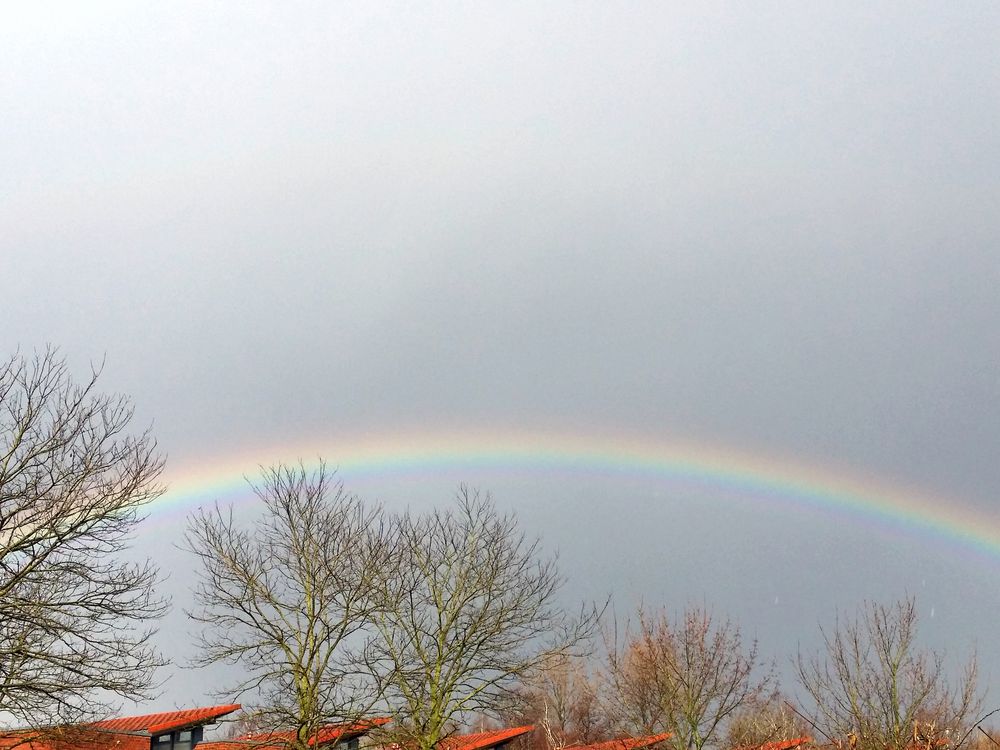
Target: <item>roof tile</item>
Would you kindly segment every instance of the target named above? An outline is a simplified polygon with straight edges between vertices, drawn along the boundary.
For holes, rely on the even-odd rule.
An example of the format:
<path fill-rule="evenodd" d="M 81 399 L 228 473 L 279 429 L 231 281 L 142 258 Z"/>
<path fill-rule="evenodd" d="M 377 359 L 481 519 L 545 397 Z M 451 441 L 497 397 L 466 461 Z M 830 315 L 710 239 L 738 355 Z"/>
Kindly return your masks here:
<path fill-rule="evenodd" d="M 647 748 L 664 741 L 671 737 L 671 733 L 660 733 L 662 734 L 636 737 L 626 737 L 589 745 L 577 746 L 573 747 L 572 750 L 640 750 Z"/>
<path fill-rule="evenodd" d="M 145 732 L 151 734 L 158 734 L 182 728 L 196 726 L 211 722 L 240 708 L 239 704 L 224 705 L 117 718 L 96 722 L 89 726 L 105 730 L 125 732 Z"/>
<path fill-rule="evenodd" d="M 528 733 L 534 730 L 534 724 L 514 728 L 462 735 L 455 735 L 440 741 L 437 746 L 439 750 L 487 750 L 501 744 Z"/>
<path fill-rule="evenodd" d="M 197 750 L 240 750 L 250 746 L 256 750 L 282 750 L 288 747 L 295 735 L 295 730 L 245 734 L 231 739 L 198 743 Z M 330 745 L 365 734 L 375 728 L 383 726 L 390 721 L 390 717 L 381 717 L 357 722 L 347 722 L 340 724 L 333 724 L 322 727 L 310 741 L 310 745 Z"/>
<path fill-rule="evenodd" d="M 768 742 L 756 747 L 754 750 L 793 750 L 801 746 L 812 742 L 812 738 L 808 736 L 801 737 L 785 740 Z"/>
<path fill-rule="evenodd" d="M 72 726 L 38 731 L 29 730 L 12 732 L 0 736 L 0 747 L 4 750 L 150 750 L 150 739 L 144 736 L 116 733 L 85 726 Z"/>

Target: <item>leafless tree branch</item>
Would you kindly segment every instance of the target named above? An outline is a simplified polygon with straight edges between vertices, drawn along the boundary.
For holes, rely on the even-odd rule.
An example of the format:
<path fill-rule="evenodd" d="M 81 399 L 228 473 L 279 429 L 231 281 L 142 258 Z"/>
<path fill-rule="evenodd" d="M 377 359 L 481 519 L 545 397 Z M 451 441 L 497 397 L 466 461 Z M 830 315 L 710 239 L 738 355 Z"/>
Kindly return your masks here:
<path fill-rule="evenodd" d="M 812 702 L 815 721 L 825 734 L 841 742 L 845 740 L 860 750 L 904 750 L 945 741 L 954 749 L 968 738 L 968 723 L 980 709 L 982 699 L 977 687 L 977 663 L 974 655 L 954 687 L 946 679 L 943 656 L 937 652 L 918 649 L 916 644 L 917 620 L 916 601 L 911 597 L 887 606 L 871 602 L 865 602 L 857 619 L 838 619 L 832 631 L 823 631 L 825 652 L 809 657 L 800 653 L 796 662 L 799 681 Z"/>
<path fill-rule="evenodd" d="M 490 714 L 507 705 L 519 681 L 529 680 L 551 659 L 584 651 L 596 624 L 597 612 L 584 609 L 577 618 L 568 618 L 555 600 L 563 582 L 554 558 L 542 557 L 539 541 L 527 539 L 513 516 L 500 514 L 489 496 L 463 486 L 459 490 L 456 507 L 415 515 L 407 513 L 397 519 L 393 529 L 394 562 L 377 581 L 377 606 L 373 609 L 376 634 L 367 653 L 370 668 L 381 680 L 387 700 L 397 716 L 395 727 L 400 739 L 420 750 L 431 750 L 462 718 L 476 712 Z"/>
<path fill-rule="evenodd" d="M 608 656 L 607 675 L 615 702 L 614 709 L 621 729 L 626 732 L 647 734 L 670 732 L 669 745 L 677 750 L 698 750 L 718 743 L 723 728 L 737 711 L 759 699 L 773 682 L 771 675 L 755 676 L 760 666 L 755 642 L 744 648 L 739 626 L 730 619 L 717 620 L 705 609 L 691 607 L 675 623 L 663 612 L 653 615 L 639 610 L 637 633 L 630 633 L 627 628 L 622 643 L 618 643 L 616 634 L 606 639 Z"/>
<path fill-rule="evenodd" d="M 50 348 L 32 357 L 16 355 L 0 365 L 0 706 L 21 723 L 33 725 L 78 721 L 109 711 L 107 696 L 145 699 L 156 668 L 165 662 L 152 646 L 148 622 L 164 613 L 167 603 L 154 594 L 158 573 L 151 563 L 130 563 L 119 560 L 146 504 L 164 492 L 158 481 L 164 463 L 148 430 L 137 435 L 128 433 L 134 412 L 129 399 L 97 392 L 98 368 L 83 383 L 75 383 L 58 351 Z"/>
<path fill-rule="evenodd" d="M 250 702 L 251 720 L 258 728 L 295 730 L 293 746 L 304 749 L 323 724 L 359 719 L 370 707 L 377 695 L 356 662 L 355 651 L 363 651 L 365 627 L 372 617 L 372 581 L 386 556 L 381 511 L 366 509 L 323 464 L 311 473 L 303 465 L 262 468 L 263 478 L 252 486 L 263 507 L 263 514 L 249 527 L 236 521 L 231 507 L 202 510 L 190 517 L 185 545 L 201 564 L 195 596 L 198 607 L 186 614 L 201 626 L 199 665 L 224 663 L 241 666 L 246 677 L 220 694 Z"/>

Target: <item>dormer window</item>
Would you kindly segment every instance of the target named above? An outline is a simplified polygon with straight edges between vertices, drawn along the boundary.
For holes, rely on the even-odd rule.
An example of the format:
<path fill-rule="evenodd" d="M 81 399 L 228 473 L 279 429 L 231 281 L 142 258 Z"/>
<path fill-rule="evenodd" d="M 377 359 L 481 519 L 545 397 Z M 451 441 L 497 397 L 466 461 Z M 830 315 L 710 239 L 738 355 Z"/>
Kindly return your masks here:
<path fill-rule="evenodd" d="M 203 727 L 198 726 L 192 729 L 187 729 L 158 735 L 153 738 L 151 750 L 194 750 L 195 745 L 202 740 L 203 734 Z"/>

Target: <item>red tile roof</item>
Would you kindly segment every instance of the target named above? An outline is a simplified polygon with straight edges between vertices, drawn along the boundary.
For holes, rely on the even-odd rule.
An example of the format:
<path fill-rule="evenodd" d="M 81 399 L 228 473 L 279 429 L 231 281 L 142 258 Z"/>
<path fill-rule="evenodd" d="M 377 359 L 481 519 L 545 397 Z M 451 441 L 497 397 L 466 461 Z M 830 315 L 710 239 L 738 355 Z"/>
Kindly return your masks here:
<path fill-rule="evenodd" d="M 115 733 L 86 726 L 72 726 L 37 731 L 23 730 L 0 735 L 0 747 L 4 750 L 150 750 L 150 737 L 140 735 Z"/>
<path fill-rule="evenodd" d="M 284 750 L 295 737 L 295 730 L 283 731 L 245 734 L 231 739 L 208 742 L 202 742 L 197 745 L 197 750 L 241 750 L 248 745 L 256 750 Z M 335 744 L 367 733 L 373 729 L 383 726 L 390 721 L 390 717 L 381 717 L 368 720 L 327 725 L 321 728 L 310 740 L 309 744 L 322 746 Z"/>
<path fill-rule="evenodd" d="M 812 742 L 812 738 L 808 736 L 801 737 L 787 740 L 770 742 L 757 746 L 756 750 L 793 750 L 801 746 Z"/>
<path fill-rule="evenodd" d="M 574 746 L 571 750 L 641 750 L 652 746 L 668 739 L 672 733 L 661 733 L 661 734 L 637 737 L 626 737 L 595 744 L 580 746 Z"/>
<path fill-rule="evenodd" d="M 224 705 L 117 718 L 96 722 L 89 726 L 112 732 L 140 732 L 155 735 L 183 728 L 192 727 L 212 722 L 221 717 L 240 709 L 240 704 Z"/>
<path fill-rule="evenodd" d="M 205 724 L 241 708 L 237 703 L 223 706 L 217 706 L 110 719 L 88 724 L 48 728 L 40 730 L 16 730 L 0 734 L 0 750 L 150 750 L 152 735 Z"/>
<path fill-rule="evenodd" d="M 529 733 L 534 730 L 534 725 L 526 725 L 521 727 L 462 735 L 455 735 L 440 741 L 437 746 L 438 750 L 487 750 Z"/>

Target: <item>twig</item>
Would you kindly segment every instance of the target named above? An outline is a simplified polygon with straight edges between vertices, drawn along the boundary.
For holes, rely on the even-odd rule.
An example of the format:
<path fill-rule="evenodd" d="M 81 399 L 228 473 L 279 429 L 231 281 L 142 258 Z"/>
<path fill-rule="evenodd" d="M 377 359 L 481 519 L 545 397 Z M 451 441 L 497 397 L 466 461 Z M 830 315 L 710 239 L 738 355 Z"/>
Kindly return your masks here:
<path fill-rule="evenodd" d="M 789 701 L 783 701 L 787 707 L 793 711 L 798 716 L 808 723 L 815 731 L 824 736 L 827 740 L 833 744 L 836 744 L 835 740 L 824 732 L 816 725 L 814 721 L 809 718 L 796 709 Z"/>

